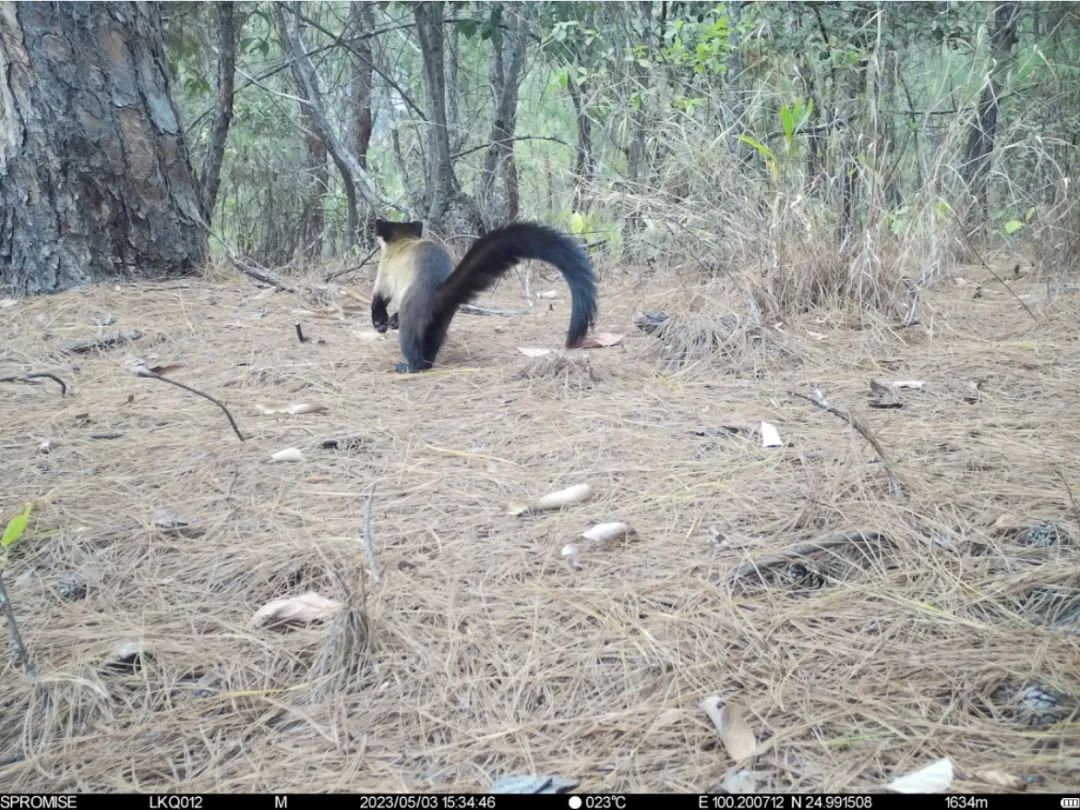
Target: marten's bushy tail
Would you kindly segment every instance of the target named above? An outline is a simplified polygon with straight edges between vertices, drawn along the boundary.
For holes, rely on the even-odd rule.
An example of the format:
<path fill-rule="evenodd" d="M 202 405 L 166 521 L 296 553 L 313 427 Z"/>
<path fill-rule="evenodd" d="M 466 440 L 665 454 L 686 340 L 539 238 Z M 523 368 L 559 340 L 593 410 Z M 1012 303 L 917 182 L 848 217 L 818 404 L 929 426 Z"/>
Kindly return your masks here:
<path fill-rule="evenodd" d="M 429 328 L 429 336 L 441 344 L 451 319 L 459 307 L 490 287 L 497 279 L 520 261 L 531 259 L 547 262 L 560 270 L 570 289 L 572 301 L 572 310 L 566 345 L 572 349 L 580 343 L 595 319 L 597 290 L 592 266 L 582 247 L 570 238 L 548 227 L 532 223 L 514 223 L 490 232 L 473 244 L 456 268 L 438 290 Z"/>

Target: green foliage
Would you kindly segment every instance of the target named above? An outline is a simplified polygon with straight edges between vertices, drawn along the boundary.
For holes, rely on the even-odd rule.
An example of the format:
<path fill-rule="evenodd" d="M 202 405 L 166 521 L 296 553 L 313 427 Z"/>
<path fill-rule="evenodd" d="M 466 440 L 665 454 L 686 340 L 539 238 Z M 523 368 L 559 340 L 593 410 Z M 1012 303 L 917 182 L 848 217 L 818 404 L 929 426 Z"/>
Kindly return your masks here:
<path fill-rule="evenodd" d="M 737 137 L 739 141 L 752 147 L 762 156 L 769 171 L 775 177 L 779 177 L 779 164 L 775 152 L 769 147 L 747 134 L 742 134 Z"/>
<path fill-rule="evenodd" d="M 798 98 L 790 105 L 782 104 L 778 112 L 786 149 L 787 161 L 794 160 L 798 151 L 795 137 L 808 120 L 813 110 L 813 100 Z M 779 179 L 781 175 L 782 162 L 772 148 L 746 133 L 739 135 L 738 140 L 756 150 L 762 157 L 769 172 L 774 178 Z"/>
<path fill-rule="evenodd" d="M 575 211 L 569 214 L 567 218 L 567 223 L 570 231 L 574 236 L 579 236 L 597 229 L 597 218 L 592 214 Z"/>
<path fill-rule="evenodd" d="M 1076 41 L 1050 10 L 1025 11 L 1017 45 L 1007 59 L 993 53 L 994 8 L 975 4 L 748 4 L 698 2 L 685 4 L 542 3 L 530 5 L 527 61 L 516 114 L 515 151 L 523 216 L 562 222 L 577 235 L 607 232 L 634 244 L 622 204 L 646 208 L 695 200 L 718 210 L 757 205 L 791 195 L 806 228 L 834 234 L 839 218 L 851 216 L 843 225 L 882 222 L 896 238 L 924 237 L 936 223 L 956 221 L 951 205 L 970 192 L 967 178 L 941 169 L 961 164 L 979 100 L 989 75 L 996 81 L 1001 104 L 988 198 L 992 231 L 1007 239 L 1030 236 L 1037 226 L 1029 201 L 1061 199 L 1045 169 L 1060 166 L 1060 177 L 1076 178 L 1077 150 L 1073 135 L 1080 126 L 1080 69 Z M 274 4 L 257 1 L 237 5 L 237 96 L 215 219 L 225 237 L 271 263 L 294 256 L 294 233 L 312 204 L 311 187 L 325 183 L 325 194 L 314 196 L 325 223 L 327 253 L 340 254 L 346 209 L 343 191 L 334 162 L 312 163 L 290 66 L 278 38 Z M 366 162 L 382 197 L 423 211 L 427 149 L 426 96 L 411 3 L 374 5 L 375 127 Z M 516 4 L 446 5 L 447 94 L 460 113 L 451 135 L 455 175 L 465 195 L 474 195 L 494 112 L 491 82 L 498 31 L 521 20 Z M 216 96 L 216 24 L 213 6 L 178 2 L 164 7 L 166 54 L 193 164 L 201 165 Z M 328 119 L 346 145 L 351 145 L 357 121 L 353 94 L 361 24 L 346 3 L 303 4 L 303 36 L 323 90 Z M 583 186 L 572 174 L 587 153 L 593 182 Z M 707 164 L 720 166 L 713 188 L 697 180 Z M 768 179 L 740 171 L 740 157 L 766 169 Z M 647 238 L 663 252 L 670 244 L 650 233 Z M 578 121 L 575 103 L 583 105 L 585 119 Z M 649 221 L 666 221 L 655 209 Z"/>
<path fill-rule="evenodd" d="M 32 504 L 27 504 L 21 513 L 13 517 L 8 523 L 0 540 L 0 570 L 3 570 L 6 563 L 8 549 L 20 540 L 26 529 L 32 509 Z"/>
<path fill-rule="evenodd" d="M 665 35 L 665 43 L 659 53 L 662 62 L 669 65 L 688 68 L 695 74 L 724 75 L 728 69 L 728 60 L 731 54 L 731 41 L 730 19 L 721 5 L 710 8 L 708 15 L 699 21 L 676 19 L 670 24 L 670 32 Z"/>
<path fill-rule="evenodd" d="M 779 114 L 784 136 L 789 152 L 793 152 L 795 148 L 795 135 L 807 122 L 813 110 L 813 99 L 806 100 L 799 98 L 791 105 L 782 105 L 780 109 Z"/>
<path fill-rule="evenodd" d="M 32 504 L 27 504 L 22 512 L 11 519 L 7 525 L 0 540 L 0 546 L 6 549 L 15 544 L 22 536 L 26 528 L 32 509 Z"/>

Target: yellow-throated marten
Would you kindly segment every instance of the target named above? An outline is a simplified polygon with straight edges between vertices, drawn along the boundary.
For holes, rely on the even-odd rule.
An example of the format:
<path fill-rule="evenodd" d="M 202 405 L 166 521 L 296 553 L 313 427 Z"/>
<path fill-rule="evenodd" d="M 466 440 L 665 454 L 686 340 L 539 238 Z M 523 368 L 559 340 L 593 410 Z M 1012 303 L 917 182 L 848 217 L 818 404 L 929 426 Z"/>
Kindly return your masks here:
<path fill-rule="evenodd" d="M 596 312 L 596 284 L 591 264 L 582 247 L 564 235 L 542 225 L 527 223 L 510 224 L 488 233 L 473 244 L 455 269 L 447 250 L 434 242 L 422 239 L 422 222 L 401 223 L 377 220 L 375 230 L 382 250 L 371 304 L 372 322 L 380 333 L 390 328 L 399 328 L 399 343 L 406 362 L 397 364 L 398 372 L 412 372 L 430 369 L 445 338 L 450 323 L 458 308 L 489 287 L 508 270 L 521 260 L 536 259 L 550 263 L 560 270 L 571 291 L 572 309 L 566 347 L 577 347 L 593 322 Z"/>

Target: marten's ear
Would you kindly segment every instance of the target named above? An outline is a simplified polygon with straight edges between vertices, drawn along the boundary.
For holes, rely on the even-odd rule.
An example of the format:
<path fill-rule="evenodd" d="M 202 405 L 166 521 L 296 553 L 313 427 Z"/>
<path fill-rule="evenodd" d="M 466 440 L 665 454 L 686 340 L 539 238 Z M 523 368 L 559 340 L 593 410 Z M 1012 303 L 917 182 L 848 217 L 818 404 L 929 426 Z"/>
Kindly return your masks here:
<path fill-rule="evenodd" d="M 411 234 L 418 238 L 421 238 L 423 234 L 423 221 L 414 221 L 405 224 Z"/>
<path fill-rule="evenodd" d="M 375 232 L 376 236 L 384 241 L 388 241 L 394 224 L 386 220 L 380 219 L 375 219 Z"/>

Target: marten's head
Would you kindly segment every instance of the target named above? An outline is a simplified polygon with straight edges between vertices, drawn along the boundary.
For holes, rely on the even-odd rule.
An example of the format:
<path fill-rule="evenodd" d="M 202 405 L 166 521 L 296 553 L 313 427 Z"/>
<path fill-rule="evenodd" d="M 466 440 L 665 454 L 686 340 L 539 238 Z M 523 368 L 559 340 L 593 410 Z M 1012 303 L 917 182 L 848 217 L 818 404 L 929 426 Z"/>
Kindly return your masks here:
<path fill-rule="evenodd" d="M 380 219 L 376 219 L 375 226 L 375 233 L 381 245 L 387 245 L 399 240 L 413 240 L 422 238 L 423 223 L 419 221 L 411 222 L 394 222 Z"/>

